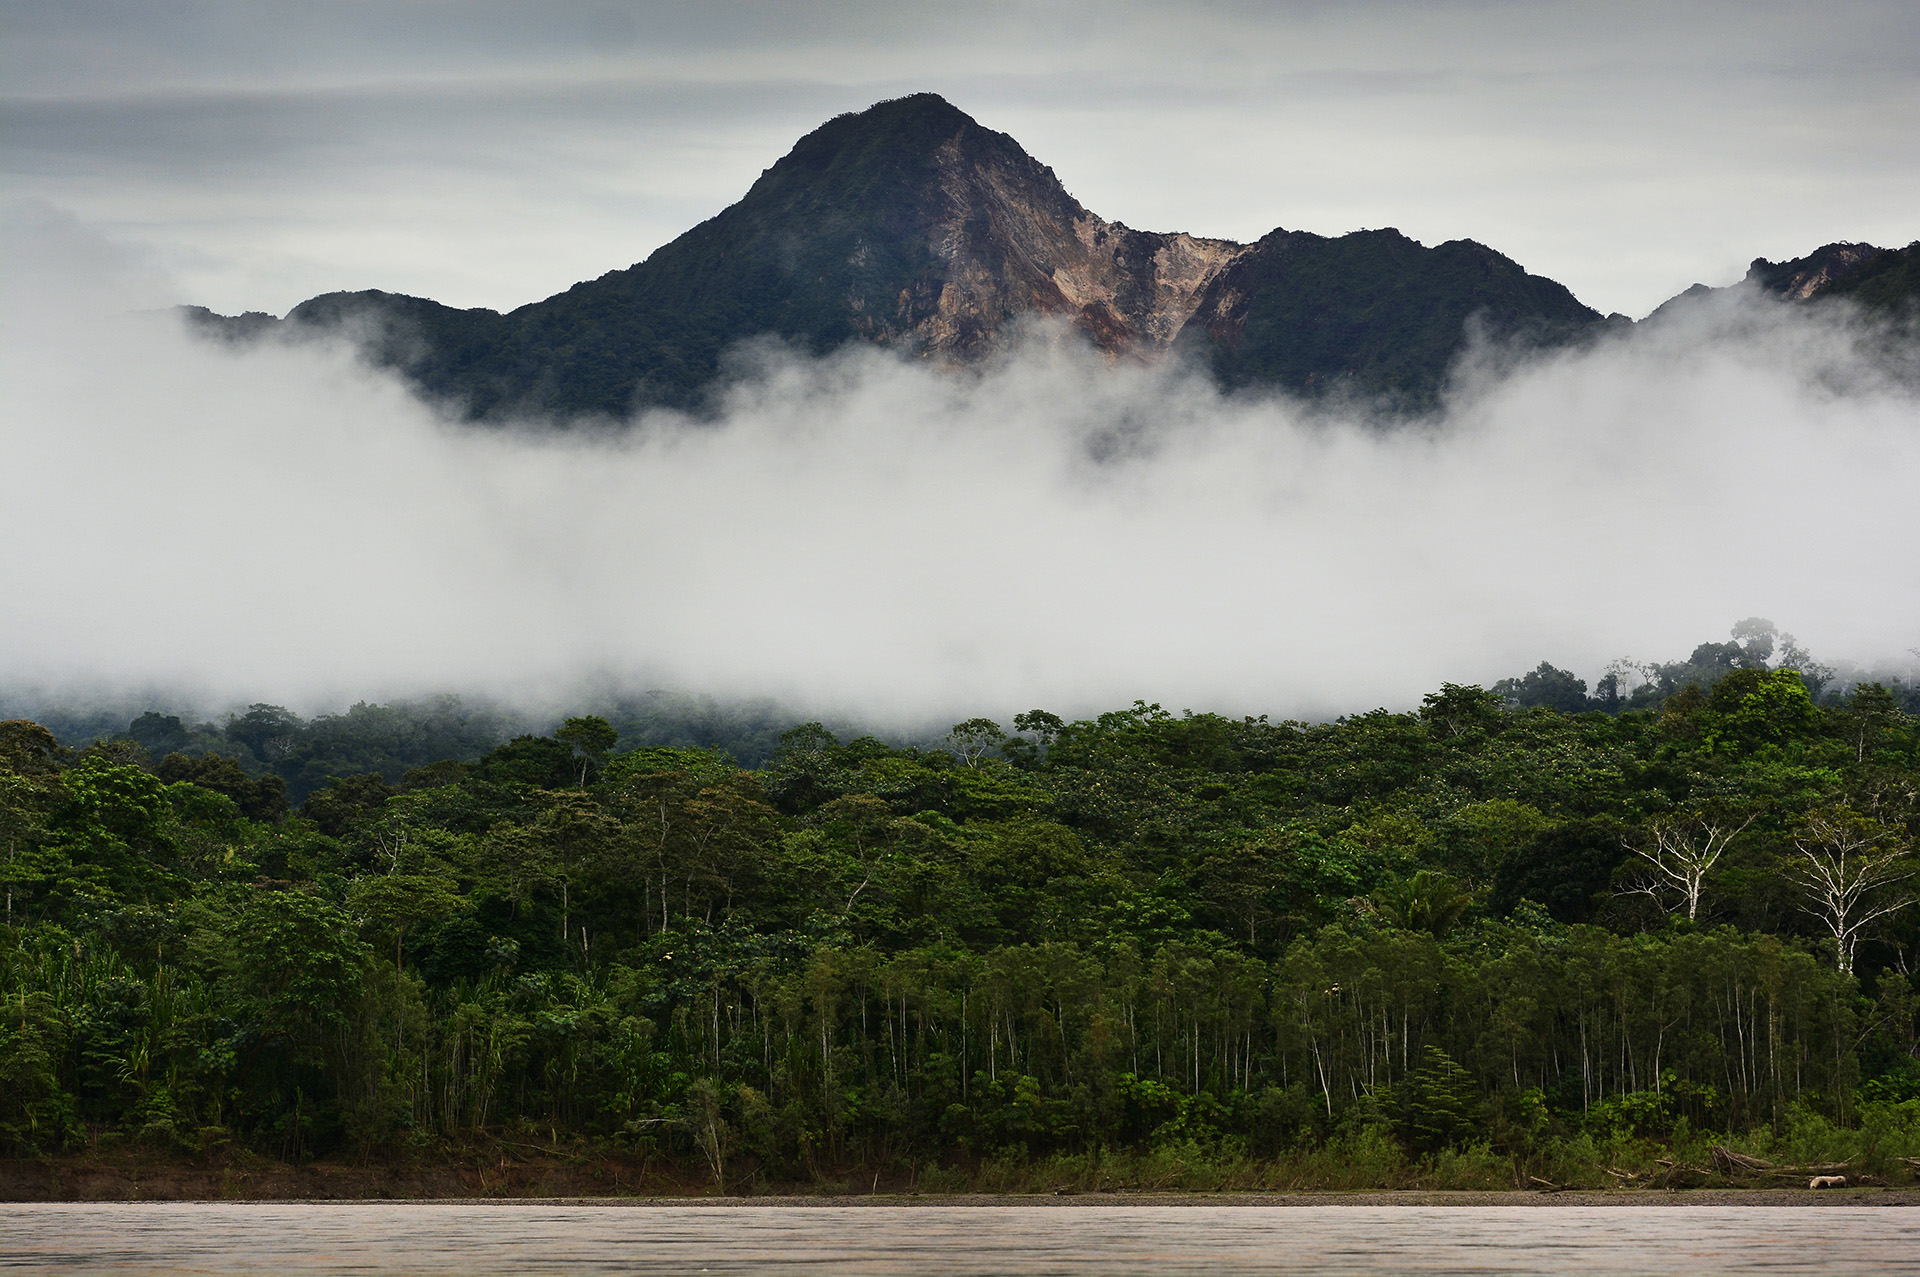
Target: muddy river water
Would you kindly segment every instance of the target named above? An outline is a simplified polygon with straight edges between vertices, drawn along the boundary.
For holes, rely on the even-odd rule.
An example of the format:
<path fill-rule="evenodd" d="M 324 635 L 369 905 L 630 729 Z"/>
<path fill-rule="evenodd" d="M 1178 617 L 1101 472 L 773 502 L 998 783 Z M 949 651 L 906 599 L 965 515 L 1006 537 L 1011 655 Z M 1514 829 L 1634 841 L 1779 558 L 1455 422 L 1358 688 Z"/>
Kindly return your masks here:
<path fill-rule="evenodd" d="M 1267 1209 L 1214 1206 L 1108 1206 L 1084 1209 L 1040 1209 L 1018 1206 L 880 1206 L 855 1208 L 572 1205 L 155 1203 L 0 1205 L 0 1273 L 226 1274 L 721 1273 L 920 1274 L 1290 1274 L 1920 1273 L 1920 1207 L 1418 1207 L 1314 1206 Z"/>

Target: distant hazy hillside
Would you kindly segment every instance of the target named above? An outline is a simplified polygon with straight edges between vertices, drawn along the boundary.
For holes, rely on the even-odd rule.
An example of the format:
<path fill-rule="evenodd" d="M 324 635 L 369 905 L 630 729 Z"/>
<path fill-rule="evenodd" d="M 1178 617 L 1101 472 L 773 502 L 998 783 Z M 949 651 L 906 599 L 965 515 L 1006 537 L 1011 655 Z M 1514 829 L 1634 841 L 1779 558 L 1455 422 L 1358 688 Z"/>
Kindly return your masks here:
<path fill-rule="evenodd" d="M 1114 357 L 1154 359 L 1175 346 L 1202 360 L 1227 386 L 1269 385 L 1299 391 L 1352 390 L 1416 409 L 1432 403 L 1471 328 L 1508 339 L 1558 344 L 1603 321 L 1565 288 L 1470 240 L 1426 247 L 1389 228 L 1332 238 L 1278 229 L 1255 244 L 1138 231 L 1093 215 L 1011 137 L 985 128 L 935 94 L 917 94 L 826 122 L 760 176 L 742 200 L 636 264 L 505 314 L 377 291 L 326 294 L 298 305 L 282 320 L 258 312 L 232 318 L 188 308 L 201 329 L 238 341 L 282 331 L 346 330 L 377 363 L 400 370 L 424 393 L 472 419 L 622 417 L 645 405 L 698 405 L 731 345 L 770 334 L 816 354 L 861 339 L 951 364 L 977 361 L 1005 348 L 1016 322 L 1031 315 L 1062 316 Z M 1840 244 L 1784 267 L 1775 291 L 1799 297 L 1841 292 L 1884 306 L 1915 293 L 1913 252 Z"/>

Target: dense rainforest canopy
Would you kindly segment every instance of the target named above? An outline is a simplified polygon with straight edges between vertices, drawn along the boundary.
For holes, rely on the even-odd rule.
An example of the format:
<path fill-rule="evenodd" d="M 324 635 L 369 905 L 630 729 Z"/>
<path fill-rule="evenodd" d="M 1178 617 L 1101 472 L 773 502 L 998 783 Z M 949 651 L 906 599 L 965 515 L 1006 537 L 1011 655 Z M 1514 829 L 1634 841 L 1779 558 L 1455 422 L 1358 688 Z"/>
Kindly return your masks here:
<path fill-rule="evenodd" d="M 805 724 L 786 730 L 754 769 L 716 748 L 623 744 L 607 719 L 591 716 L 392 774 L 389 754 L 288 797 L 313 760 L 311 725 L 262 705 L 216 729 L 155 713 L 76 751 L 28 720 L 0 725 L 0 1140 L 17 1152 L 70 1147 L 106 1132 L 188 1150 L 229 1142 L 292 1160 L 518 1131 L 657 1153 L 727 1183 L 904 1164 L 936 1168 L 1124 1149 L 1252 1159 L 1370 1139 L 1417 1160 L 1474 1151 L 1514 1161 L 1707 1131 L 1766 1140 L 1808 1122 L 1920 1132 L 1913 853 L 1920 830 L 1920 730 L 1909 686 L 1819 693 L 1822 674 L 1778 663 L 1770 634 L 1750 629 L 1624 692 L 1616 678 L 1597 692 L 1549 665 L 1490 690 L 1448 684 L 1410 713 L 1373 712 L 1319 725 L 1133 707 L 1070 723 L 1044 711 L 961 723 L 937 746 L 901 746 Z M 424 736 L 443 743 L 479 726 L 447 720 Z"/>

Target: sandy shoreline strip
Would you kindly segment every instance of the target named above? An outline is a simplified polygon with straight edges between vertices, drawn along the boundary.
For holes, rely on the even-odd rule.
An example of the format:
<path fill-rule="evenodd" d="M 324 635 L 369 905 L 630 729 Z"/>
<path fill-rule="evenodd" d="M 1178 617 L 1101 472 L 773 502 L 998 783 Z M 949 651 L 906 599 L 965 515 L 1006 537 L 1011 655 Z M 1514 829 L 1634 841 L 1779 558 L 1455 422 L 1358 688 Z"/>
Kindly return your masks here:
<path fill-rule="evenodd" d="M 41 1201 L 38 1205 L 180 1205 L 187 1204 L 343 1206 L 453 1206 L 540 1207 L 859 1209 L 877 1207 L 1011 1207 L 1040 1208 L 1189 1207 L 1608 1207 L 1619 1208 L 1835 1206 L 1920 1207 L 1920 1188 L 1863 1188 L 1827 1190 L 1749 1189 L 1569 1191 L 1388 1191 L 1225 1193 L 1218 1194 L 1095 1192 L 1065 1194 L 843 1195 L 784 1195 L 712 1197 L 511 1197 L 302 1199 L 294 1198 L 160 1198 Z"/>

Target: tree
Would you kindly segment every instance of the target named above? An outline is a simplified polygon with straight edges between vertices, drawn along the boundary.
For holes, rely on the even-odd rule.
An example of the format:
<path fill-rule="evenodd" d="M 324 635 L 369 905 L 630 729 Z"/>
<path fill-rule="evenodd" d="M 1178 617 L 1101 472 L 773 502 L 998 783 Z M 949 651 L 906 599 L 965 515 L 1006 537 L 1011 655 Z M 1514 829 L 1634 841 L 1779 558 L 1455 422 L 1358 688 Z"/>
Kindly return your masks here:
<path fill-rule="evenodd" d="M 857 902 L 873 881 L 886 856 L 892 851 L 898 827 L 902 824 L 884 801 L 871 795 L 855 794 L 838 798 L 821 809 L 816 818 L 828 844 L 847 859 L 836 888 L 836 894 L 858 875 L 841 910 L 842 919 L 850 916 Z"/>
<path fill-rule="evenodd" d="M 610 751 L 618 739 L 619 733 L 603 718 L 597 716 L 570 717 L 553 734 L 556 739 L 572 746 L 579 757 L 579 786 L 584 788 L 590 771 L 603 769 Z"/>
<path fill-rule="evenodd" d="M 1498 798 L 1460 808 L 1438 826 L 1432 856 L 1451 873 L 1465 877 L 1470 886 L 1483 887 L 1489 883 L 1497 866 L 1518 847 L 1553 827 L 1555 823 L 1534 806 L 1505 798 Z"/>
<path fill-rule="evenodd" d="M 1859 685 L 1848 699 L 1844 715 L 1847 733 L 1856 745 L 1856 762 L 1863 762 L 1871 747 L 1878 742 L 1899 719 L 1899 705 L 1892 692 L 1878 682 Z"/>
<path fill-rule="evenodd" d="M 1016 715 L 1013 721 L 1015 732 L 1020 734 L 1006 739 L 1001 745 L 1002 752 L 1017 766 L 1028 768 L 1038 767 L 1054 741 L 1066 730 L 1067 725 L 1059 716 L 1048 711 L 1036 709 Z"/>
<path fill-rule="evenodd" d="M 1851 975 L 1858 941 L 1867 925 L 1912 903 L 1912 895 L 1891 893 L 1888 888 L 1912 876 L 1914 871 L 1904 857 L 1904 850 L 1878 822 L 1843 809 L 1814 815 L 1808 820 L 1793 841 L 1803 860 L 1790 872 L 1810 900 L 1809 911 L 1819 918 L 1837 943 L 1839 971 Z"/>
<path fill-rule="evenodd" d="M 147 711 L 130 723 L 124 735 L 142 744 L 153 754 L 163 755 L 179 751 L 187 746 L 191 735 L 190 730 L 177 716 L 163 715 L 155 711 Z"/>
<path fill-rule="evenodd" d="M 7 770 L 0 770 L 0 888 L 5 895 L 4 922 L 10 928 L 15 922 L 14 912 L 16 896 L 42 884 L 46 875 L 36 853 L 44 840 L 46 812 L 55 799 L 48 785 Z"/>
<path fill-rule="evenodd" d="M 1645 877 L 1629 890 L 1661 900 L 1670 896 L 1675 902 L 1668 909 L 1669 913 L 1684 907 L 1688 920 L 1696 921 L 1705 879 L 1722 857 L 1731 841 L 1757 817 L 1750 815 L 1736 825 L 1729 820 L 1698 814 L 1686 817 L 1668 817 L 1654 821 L 1644 843 L 1633 847 L 1634 854 L 1643 862 Z"/>
<path fill-rule="evenodd" d="M 140 899 L 147 903 L 171 897 L 181 884 L 172 871 L 177 861 L 174 814 L 163 783 L 146 771 L 87 756 L 64 775 L 64 800 L 53 811 L 47 825 L 49 840 L 69 857 L 75 870 L 59 888 L 76 900 Z"/>
<path fill-rule="evenodd" d="M 697 894 L 702 918 L 710 923 L 716 904 L 725 911 L 738 890 L 758 876 L 766 848 L 774 841 L 774 811 L 765 804 L 752 778 L 707 751 L 654 749 L 627 753 L 616 761 L 609 800 L 618 818 L 610 862 L 639 889 L 644 900 L 642 922 L 649 933 L 655 930 L 652 901 L 660 902 L 659 929 L 666 929 L 673 914 L 669 879 L 681 880 L 681 915 L 692 917 Z"/>
<path fill-rule="evenodd" d="M 245 744 L 261 760 L 269 763 L 278 762 L 291 754 L 305 726 L 299 717 L 282 707 L 255 702 L 244 715 L 230 716 L 224 732 L 228 739 Z"/>
<path fill-rule="evenodd" d="M 567 792 L 549 792 L 543 795 L 544 806 L 536 820 L 514 831 L 539 876 L 560 887 L 559 939 L 566 944 L 572 944 L 571 912 L 574 890 L 590 866 L 605 857 L 618 826 L 585 795 Z M 587 942 L 583 931 L 580 941 L 584 953 Z"/>
<path fill-rule="evenodd" d="M 1702 741 L 1713 752 L 1751 751 L 1777 745 L 1801 735 L 1818 720 L 1819 713 L 1799 672 L 1783 668 L 1775 670 L 1738 669 L 1729 673 L 1716 684 L 1707 701 L 1712 714 Z"/>
<path fill-rule="evenodd" d="M 1473 903 L 1473 896 L 1446 875 L 1428 870 L 1420 870 L 1407 879 L 1376 890 L 1372 898 L 1374 904 L 1393 925 L 1403 930 L 1426 932 L 1442 939 L 1460 920 Z"/>
<path fill-rule="evenodd" d="M 1005 732 L 991 718 L 979 717 L 954 725 L 946 740 L 946 747 L 968 768 L 977 767 L 987 753 L 1007 739 Z"/>
<path fill-rule="evenodd" d="M 468 778 L 483 785 L 497 787 L 496 792 L 511 794 L 529 789 L 562 789 L 576 784 L 578 773 L 575 750 L 569 743 L 549 737 L 522 735 L 502 744 L 485 754 L 473 764 Z"/>
<path fill-rule="evenodd" d="M 712 1172 L 717 1192 L 725 1194 L 725 1166 L 731 1129 L 723 1114 L 721 1093 L 710 1078 L 699 1078 L 689 1086 L 686 1095 L 686 1114 L 684 1121 Z"/>
<path fill-rule="evenodd" d="M 1423 696 L 1419 716 L 1437 738 L 1444 739 L 1462 735 L 1475 727 L 1493 735 L 1505 724 L 1505 697 L 1477 686 L 1443 683 L 1441 691 Z"/>
<path fill-rule="evenodd" d="M 1519 708 L 1545 707 L 1564 713 L 1581 713 L 1593 707 L 1587 696 L 1587 683 L 1571 673 L 1557 668 L 1543 661 L 1535 670 L 1518 679 L 1511 678 L 1500 680 L 1491 690 Z"/>
<path fill-rule="evenodd" d="M 1764 668 L 1768 660 L 1773 654 L 1777 629 L 1773 622 L 1765 618 L 1751 617 L 1736 623 L 1731 627 L 1731 636 L 1740 646 L 1743 657 L 1750 668 Z M 1791 643 L 1791 636 L 1787 636 L 1787 642 Z"/>
<path fill-rule="evenodd" d="M 1256 844 L 1209 847 L 1189 860 L 1183 876 L 1198 905 L 1214 914 L 1229 934 L 1244 933 L 1248 946 L 1259 944 L 1263 930 L 1271 937 L 1271 924 L 1283 914 L 1288 902 L 1290 858 L 1275 853 L 1269 845 Z"/>
<path fill-rule="evenodd" d="M 457 892 L 457 885 L 451 878 L 433 874 L 391 874 L 360 879 L 349 891 L 348 904 L 354 912 L 393 936 L 396 972 L 403 967 L 403 944 L 406 933 L 416 924 L 434 919 L 444 918 L 465 908 L 465 903 Z"/>
<path fill-rule="evenodd" d="M 1399 1130 L 1410 1146 L 1418 1152 L 1430 1153 L 1458 1144 L 1471 1137 L 1484 1113 L 1475 1079 L 1443 1049 L 1431 1044 L 1423 1046 L 1419 1068 L 1393 1090 Z"/>
<path fill-rule="evenodd" d="M 779 736 L 766 786 L 782 811 L 793 814 L 809 811 L 830 800 L 839 792 L 834 783 L 834 774 L 842 764 L 843 748 L 835 735 L 819 722 L 808 722 L 787 730 Z"/>
<path fill-rule="evenodd" d="M 396 792 L 378 772 L 330 779 L 326 787 L 311 794 L 301 808 L 301 815 L 314 823 L 327 835 L 337 838 L 346 835 L 356 822 L 378 811 Z"/>
<path fill-rule="evenodd" d="M 177 752 L 166 755 L 155 770 L 156 775 L 168 785 L 186 781 L 232 799 L 244 815 L 253 820 L 275 821 L 287 812 L 286 783 L 280 776 L 269 773 L 256 779 L 248 776 L 234 758 L 210 753 L 194 759 Z"/>
<path fill-rule="evenodd" d="M 0 768 L 28 776 L 44 776 L 54 773 L 69 755 L 49 730 L 40 724 L 26 720 L 9 720 L 0 723 Z"/>
<path fill-rule="evenodd" d="M 1609 887 L 1615 869 L 1627 854 L 1619 827 L 1610 820 L 1595 818 L 1558 825 L 1510 852 L 1495 871 L 1491 902 L 1496 913 L 1510 913 L 1523 897 L 1544 905 L 1556 920 L 1569 923 L 1590 921 L 1595 909 L 1594 896 Z"/>
<path fill-rule="evenodd" d="M 1816 661 L 1808 650 L 1800 645 L 1792 634 L 1781 634 L 1780 668 L 1797 673 L 1802 679 L 1811 695 L 1818 696 L 1824 687 L 1833 677 L 1836 671 L 1831 667 Z"/>
<path fill-rule="evenodd" d="M 316 895 L 299 891 L 262 891 L 248 901 L 231 933 L 232 978 L 237 991 L 258 1001 L 265 1029 L 312 1046 L 322 1029 L 342 1023 L 364 989 L 360 978 L 367 951 L 353 933 L 349 916 Z"/>

